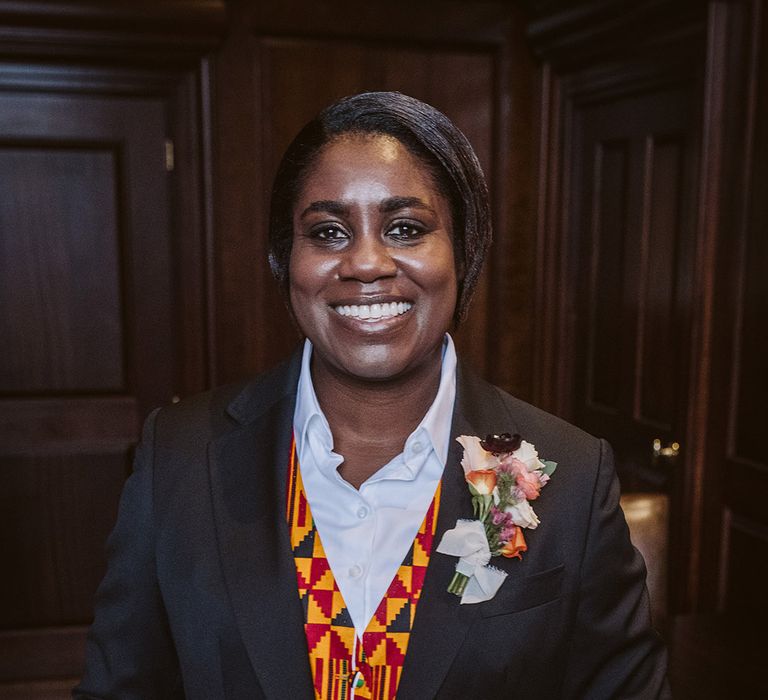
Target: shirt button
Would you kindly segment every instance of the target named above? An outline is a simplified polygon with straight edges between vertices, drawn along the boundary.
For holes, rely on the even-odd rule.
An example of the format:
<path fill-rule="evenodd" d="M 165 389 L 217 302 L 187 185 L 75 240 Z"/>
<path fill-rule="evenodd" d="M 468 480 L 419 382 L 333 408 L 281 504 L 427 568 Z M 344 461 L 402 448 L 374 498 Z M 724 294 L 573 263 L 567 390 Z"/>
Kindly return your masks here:
<path fill-rule="evenodd" d="M 348 575 L 352 578 L 358 578 L 362 575 L 363 570 L 361 566 L 356 564 L 349 568 Z"/>
<path fill-rule="evenodd" d="M 361 506 L 357 511 L 357 517 L 360 519 L 364 519 L 368 516 L 369 512 L 369 509 L 365 506 Z"/>
<path fill-rule="evenodd" d="M 411 448 L 413 453 L 420 453 L 423 449 L 423 445 L 420 441 L 416 441 L 412 444 L 412 448 Z"/>

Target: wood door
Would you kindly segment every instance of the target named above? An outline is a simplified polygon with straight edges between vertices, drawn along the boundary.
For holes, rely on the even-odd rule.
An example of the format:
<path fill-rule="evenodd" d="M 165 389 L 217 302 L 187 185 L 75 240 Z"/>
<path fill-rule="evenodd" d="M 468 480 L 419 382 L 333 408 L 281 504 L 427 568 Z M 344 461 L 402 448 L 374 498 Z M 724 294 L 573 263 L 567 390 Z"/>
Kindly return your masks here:
<path fill-rule="evenodd" d="M 711 114 L 722 115 L 707 135 L 712 154 L 708 164 L 711 174 L 705 194 L 713 204 L 705 223 L 711 226 L 703 275 L 709 292 L 702 320 L 707 345 L 699 366 L 706 382 L 706 400 L 702 406 L 704 437 L 700 451 L 700 490 L 703 536 L 691 560 L 697 608 L 727 616 L 731 623 L 733 647 L 746 645 L 751 654 L 768 652 L 768 606 L 764 600 L 768 586 L 768 452 L 766 440 L 768 381 L 768 62 L 768 18 L 764 4 L 758 0 L 714 6 L 711 17 L 712 44 L 707 107 Z M 762 692 L 768 690 L 768 683 L 762 682 Z"/>
<path fill-rule="evenodd" d="M 21 683 L 30 679 L 74 679 L 81 670 L 86 625 L 91 621 L 93 595 L 104 571 L 104 542 L 114 522 L 119 494 L 130 467 L 130 453 L 146 410 L 172 398 L 175 367 L 167 175 L 165 166 L 166 104 L 159 98 L 0 91 L 0 398 L 0 628 L 0 683 Z M 31 685 L 19 695 L 32 696 Z"/>
<path fill-rule="evenodd" d="M 571 271 L 576 296 L 573 305 L 576 321 L 573 333 L 576 356 L 573 407 L 574 420 L 590 432 L 608 438 L 613 445 L 624 490 L 665 490 L 677 458 L 660 456 L 681 443 L 686 421 L 695 224 L 695 187 L 697 99 L 691 84 L 666 86 L 583 105 L 576 111 L 571 183 L 573 194 L 569 235 L 576 248 Z"/>

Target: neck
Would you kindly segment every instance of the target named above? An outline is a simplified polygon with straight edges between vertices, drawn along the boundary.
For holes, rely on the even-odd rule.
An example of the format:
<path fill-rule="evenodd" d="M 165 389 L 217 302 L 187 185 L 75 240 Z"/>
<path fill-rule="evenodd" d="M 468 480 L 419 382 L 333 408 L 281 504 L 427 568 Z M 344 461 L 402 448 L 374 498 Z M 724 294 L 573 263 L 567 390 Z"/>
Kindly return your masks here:
<path fill-rule="evenodd" d="M 438 346 L 432 355 L 416 369 L 405 375 L 388 380 L 372 381 L 351 377 L 330 366 L 314 353 L 312 361 L 312 378 L 319 404 L 328 421 L 334 440 L 334 450 L 345 458 L 339 473 L 356 488 L 385 464 L 402 451 L 406 439 L 421 421 L 434 400 L 440 384 L 442 346 Z"/>

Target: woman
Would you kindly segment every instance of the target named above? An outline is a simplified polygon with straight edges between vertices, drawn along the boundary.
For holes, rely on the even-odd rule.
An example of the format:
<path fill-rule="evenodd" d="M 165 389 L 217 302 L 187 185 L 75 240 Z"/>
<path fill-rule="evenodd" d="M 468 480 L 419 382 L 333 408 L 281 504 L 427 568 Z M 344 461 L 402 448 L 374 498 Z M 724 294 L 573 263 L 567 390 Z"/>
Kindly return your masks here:
<path fill-rule="evenodd" d="M 288 363 L 244 386 L 220 389 L 153 413 L 146 422 L 134 473 L 126 484 L 89 642 L 86 674 L 75 694 L 80 697 L 299 698 L 325 697 L 472 698 L 647 698 L 665 696 L 665 655 L 649 621 L 643 562 L 628 540 L 608 445 L 501 392 L 458 367 L 448 330 L 464 316 L 491 236 L 486 185 L 471 146 L 451 122 L 432 107 L 397 93 L 368 93 L 338 101 L 309 123 L 290 146 L 275 178 L 270 223 L 271 266 L 306 342 Z M 478 526 L 481 540 L 473 552 L 465 529 Z"/>

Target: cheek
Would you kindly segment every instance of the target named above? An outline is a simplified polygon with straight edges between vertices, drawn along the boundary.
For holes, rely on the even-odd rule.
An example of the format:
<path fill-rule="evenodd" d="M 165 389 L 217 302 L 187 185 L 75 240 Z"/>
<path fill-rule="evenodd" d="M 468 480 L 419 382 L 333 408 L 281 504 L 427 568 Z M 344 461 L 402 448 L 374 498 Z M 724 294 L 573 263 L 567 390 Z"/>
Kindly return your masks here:
<path fill-rule="evenodd" d="M 458 278 L 452 249 L 437 252 L 422 263 L 420 273 L 424 281 L 424 286 L 440 297 L 441 305 L 451 305 L 455 304 L 458 285 Z"/>

